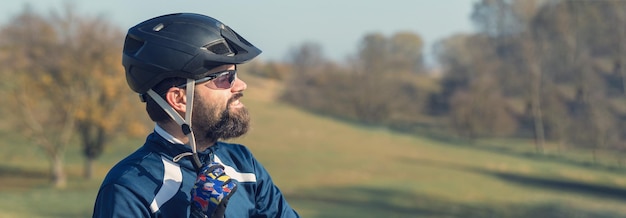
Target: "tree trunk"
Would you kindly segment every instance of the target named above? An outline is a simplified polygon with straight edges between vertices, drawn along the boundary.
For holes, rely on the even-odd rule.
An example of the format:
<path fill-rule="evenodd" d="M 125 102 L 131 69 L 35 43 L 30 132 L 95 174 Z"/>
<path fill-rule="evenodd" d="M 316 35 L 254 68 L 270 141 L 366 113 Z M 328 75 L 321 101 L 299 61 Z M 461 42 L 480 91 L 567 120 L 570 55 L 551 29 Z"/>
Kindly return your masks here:
<path fill-rule="evenodd" d="M 84 171 L 84 175 L 83 175 L 85 179 L 92 179 L 93 177 L 93 167 L 94 159 L 90 157 L 86 157 L 85 160 Z"/>
<path fill-rule="evenodd" d="M 620 56 L 619 60 L 617 64 L 617 70 L 619 74 L 620 76 L 621 74 L 622 90 L 622 94 L 626 96 L 626 50 L 626 46 L 622 45 L 624 43 L 620 43 Z"/>
<path fill-rule="evenodd" d="M 536 150 L 537 153 L 543 153 L 544 149 L 545 137 L 545 133 L 543 123 L 543 116 L 541 108 L 540 101 L 541 96 L 537 93 L 533 93 L 531 106 L 532 114 L 534 122 L 534 130 Z M 534 90 L 539 88 L 534 87 L 532 92 L 539 92 L 539 90 Z M 538 84 L 536 85 L 535 84 L 532 86 L 539 86 Z"/>
<path fill-rule="evenodd" d="M 621 40 L 617 40 L 617 45 L 618 51 L 616 63 L 614 65 L 614 71 L 620 75 L 621 79 L 622 90 L 621 90 L 623 95 L 626 95 L 626 65 L 625 67 L 626 61 L 626 43 Z M 618 31 L 618 39 L 622 39 L 626 34 L 626 28 L 620 27 Z M 617 19 L 622 20 L 622 17 Z"/>
<path fill-rule="evenodd" d="M 535 46 L 536 46 L 528 37 L 524 42 L 525 46 L 524 47 L 526 59 L 529 66 L 530 73 L 531 79 L 530 89 L 531 107 L 531 114 L 533 118 L 536 150 L 537 153 L 543 153 L 544 151 L 545 135 L 541 102 L 542 74 L 539 64 L 540 58 L 536 57 Z"/>
<path fill-rule="evenodd" d="M 67 179 L 63 166 L 63 157 L 62 159 L 63 154 L 59 152 L 53 155 L 52 156 L 51 171 L 52 181 L 53 185 L 57 188 L 65 188 L 67 184 Z"/>

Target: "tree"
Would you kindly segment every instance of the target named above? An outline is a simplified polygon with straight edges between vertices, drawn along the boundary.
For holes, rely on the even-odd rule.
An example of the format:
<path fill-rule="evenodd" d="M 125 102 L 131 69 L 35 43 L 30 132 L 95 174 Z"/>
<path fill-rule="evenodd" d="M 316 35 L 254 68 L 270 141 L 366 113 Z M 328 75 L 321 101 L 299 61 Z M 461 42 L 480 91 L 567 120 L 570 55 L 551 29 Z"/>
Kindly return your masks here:
<path fill-rule="evenodd" d="M 238 66 L 244 71 L 257 76 L 274 80 L 281 81 L 285 81 L 289 76 L 290 71 L 289 66 L 283 62 L 271 61 L 265 62 L 257 60 L 253 60 L 253 61 L 244 65 Z"/>
<path fill-rule="evenodd" d="M 289 63 L 293 72 L 290 74 L 291 78 L 289 78 L 284 92 L 282 98 L 283 100 L 302 107 L 316 110 L 322 108 L 322 104 L 323 98 L 319 98 L 315 93 L 328 77 L 324 76 L 328 63 L 322 52 L 322 48 L 319 44 L 308 42 L 295 47 L 290 50 L 290 58 Z"/>
<path fill-rule="evenodd" d="M 361 71 L 365 73 L 391 73 L 395 72 L 406 73 L 418 73 L 424 71 L 423 54 L 423 41 L 419 35 L 411 32 L 399 32 L 387 37 L 380 33 L 372 33 L 363 37 L 359 44 L 358 53 L 359 64 L 362 65 Z"/>
<path fill-rule="evenodd" d="M 390 45 L 389 52 L 385 55 L 389 56 L 388 61 L 389 59 L 388 67 L 394 70 L 405 72 L 418 73 L 424 71 L 423 54 L 422 56 L 423 45 L 423 41 L 419 35 L 409 32 L 399 32 L 391 36 L 390 40 Z"/>
<path fill-rule="evenodd" d="M 418 72 L 423 72 L 423 62 L 422 51 L 423 41 L 419 35 L 409 32 L 399 32 L 387 37 L 380 33 L 366 34 L 359 43 L 357 58 L 354 63 L 351 77 L 353 81 L 359 81 L 350 87 L 351 93 L 354 93 L 350 102 L 355 114 L 359 120 L 369 123 L 393 123 L 394 117 L 401 117 L 406 121 L 415 119 L 405 119 L 407 114 L 411 114 L 414 118 L 420 115 L 422 106 L 427 100 L 425 94 L 430 87 L 420 86 L 420 83 L 416 82 Z"/>
<path fill-rule="evenodd" d="M 454 35 L 438 42 L 435 46 L 435 53 L 438 61 L 442 66 L 441 92 L 431 100 L 430 110 L 430 114 L 437 115 L 448 115 L 451 109 L 450 100 L 455 93 L 460 90 L 467 90 L 470 86 L 472 80 L 481 76 L 478 74 L 482 71 L 476 71 L 477 64 L 485 66 L 491 63 L 496 63 L 486 53 L 493 50 L 488 42 L 488 38 L 483 35 Z M 480 49 L 477 47 L 483 47 Z"/>
<path fill-rule="evenodd" d="M 316 43 L 310 42 L 306 42 L 297 47 L 290 49 L 289 62 L 293 66 L 293 70 L 298 74 L 313 74 L 321 72 L 327 62 L 323 52 L 322 46 Z"/>
<path fill-rule="evenodd" d="M 18 113 L 15 120 L 17 129 L 43 149 L 50 162 L 52 180 L 56 187 L 63 187 L 67 181 L 63 166 L 64 152 L 77 132 L 83 144 L 87 160 L 85 176 L 90 176 L 89 164 L 91 160 L 99 155 L 108 138 L 126 126 L 138 125 L 142 121 L 136 117 L 124 118 L 132 115 L 132 109 L 127 108 L 131 93 L 124 95 L 127 90 L 122 69 L 119 67 L 121 36 L 120 32 L 104 21 L 96 18 L 78 16 L 68 4 L 63 14 L 53 14 L 47 17 L 36 14 L 27 8 L 0 30 L 1 47 L 0 52 L 11 53 L 11 55 L 2 55 L 0 70 L 7 74 L 7 80 L 13 84 L 3 93 L 8 106 L 13 106 L 11 110 Z"/>
<path fill-rule="evenodd" d="M 357 57 L 350 62 L 350 67 L 339 66 L 325 59 L 320 46 L 314 43 L 305 43 L 298 47 L 291 50 L 290 63 L 294 71 L 283 96 L 283 100 L 308 109 L 370 124 L 379 125 L 393 125 L 399 120 L 405 123 L 416 122 L 414 118 L 419 116 L 428 95 L 436 90 L 438 86 L 429 84 L 432 80 L 423 75 L 417 75 L 422 69 L 422 41 L 418 35 L 406 32 L 400 32 L 388 38 L 380 34 L 370 34 L 365 36 L 359 44 L 359 51 Z"/>
<path fill-rule="evenodd" d="M 494 45 L 500 52 L 500 58 L 505 64 L 501 71 L 500 75 L 504 75 L 506 71 L 521 75 L 527 75 L 519 80 L 514 80 L 523 87 L 528 87 L 527 91 L 522 91 L 523 95 L 527 96 L 531 110 L 531 115 L 533 122 L 533 128 L 536 147 L 537 152 L 543 152 L 545 137 L 543 115 L 541 103 L 541 97 L 543 85 L 541 47 L 537 42 L 530 22 L 534 17 L 540 5 L 536 1 L 498 0 L 483 0 L 475 5 L 475 10 L 473 14 L 473 19 L 485 35 L 492 36 Z M 510 82 L 512 74 L 501 78 L 503 79 L 507 77 Z M 501 89 L 506 89 L 507 85 L 503 85 Z"/>
<path fill-rule="evenodd" d="M 536 34 L 531 27 L 531 21 L 535 15 L 538 7 L 534 1 L 516 1 L 513 7 L 517 6 L 516 15 L 523 25 L 523 30 L 518 34 L 517 41 L 519 41 L 521 49 L 520 53 L 522 61 L 521 62 L 526 67 L 519 67 L 529 74 L 529 80 L 527 84 L 530 89 L 529 97 L 529 101 L 531 109 L 531 115 L 533 119 L 533 126 L 536 149 L 536 152 L 540 153 L 544 152 L 545 137 L 544 118 L 543 108 L 541 104 L 542 100 L 542 91 L 544 88 L 542 62 L 542 55 L 543 53 L 541 45 L 536 38 Z"/>
<path fill-rule="evenodd" d="M 362 66 L 361 70 L 356 70 L 362 73 L 383 73 L 389 69 L 385 68 L 388 67 L 388 41 L 386 37 L 382 34 L 378 33 L 372 33 L 363 37 L 361 41 L 358 46 L 358 58 L 359 64 L 357 64 Z"/>
<path fill-rule="evenodd" d="M 488 136 L 505 136 L 515 132 L 517 127 L 516 122 L 510 111 L 508 103 L 503 95 L 502 74 L 505 68 L 506 64 L 498 53 L 498 47 L 493 43 L 492 38 L 487 33 L 470 36 L 459 35 L 451 37 L 438 43 L 437 50 L 439 61 L 445 65 L 442 81 L 442 101 L 449 105 L 442 107 L 448 110 L 449 120 L 452 127 L 458 135 L 471 139 Z"/>
<path fill-rule="evenodd" d="M 561 91 L 560 96 L 565 100 L 568 118 L 561 118 L 561 123 L 566 123 L 568 132 L 565 136 L 570 144 L 588 147 L 592 149 L 595 161 L 597 150 L 618 144 L 619 135 L 616 121 L 623 115 L 611 108 L 611 101 L 622 98 L 623 88 L 619 81 L 623 81 L 620 66 L 623 55 L 621 46 L 623 38 L 619 37 L 623 30 L 620 25 L 614 25 L 623 19 L 625 3 L 618 1 L 561 1 L 546 6 L 542 9 L 533 23 L 547 52 L 544 58 L 547 68 L 547 74 L 558 88 L 553 90 L 569 90 L 569 93 Z"/>
<path fill-rule="evenodd" d="M 493 90 L 493 86 L 482 86 L 486 84 L 481 82 L 481 85 L 473 86 L 469 90 L 459 91 L 454 94 L 450 100 L 451 108 L 450 120 L 453 128 L 459 136 L 472 140 L 482 136 L 508 136 L 516 130 L 517 124 L 514 118 L 508 110 L 506 102 L 499 92 Z"/>
<path fill-rule="evenodd" d="M 13 54 L 5 56 L 2 61 L 2 71 L 7 73 L 7 80 L 14 84 L 5 93 L 5 101 L 11 102 L 4 105 L 14 108 L 10 109 L 17 113 L 16 127 L 29 139 L 43 149 L 50 162 L 50 171 L 53 184 L 57 187 L 63 187 L 66 183 L 66 176 L 63 167 L 63 157 L 64 151 L 72 136 L 76 119 L 73 115 L 75 102 L 69 101 L 76 92 L 72 90 L 71 79 L 66 73 L 64 69 L 68 64 L 68 60 L 63 60 L 64 52 L 62 40 L 59 36 L 56 27 L 45 18 L 38 15 L 26 7 L 22 13 L 13 19 L 1 30 L 2 52 L 8 52 Z"/>
<path fill-rule="evenodd" d="M 72 40 L 72 45 L 69 49 L 73 55 L 75 71 L 74 79 L 76 88 L 80 90 L 76 95 L 76 101 L 80 103 L 73 115 L 76 119 L 76 130 L 83 148 L 83 154 L 85 158 L 84 177 L 88 179 L 92 177 L 93 161 L 102 155 L 105 146 L 117 135 L 123 134 L 138 135 L 137 130 L 141 129 L 141 120 L 132 117 L 142 112 L 136 106 L 139 102 L 138 98 L 127 89 L 124 74 L 124 70 L 120 64 L 123 35 L 120 30 L 101 18 L 95 17 L 72 18 L 73 14 L 70 13 L 60 20 L 72 22 L 67 24 L 75 32 L 69 36 Z"/>

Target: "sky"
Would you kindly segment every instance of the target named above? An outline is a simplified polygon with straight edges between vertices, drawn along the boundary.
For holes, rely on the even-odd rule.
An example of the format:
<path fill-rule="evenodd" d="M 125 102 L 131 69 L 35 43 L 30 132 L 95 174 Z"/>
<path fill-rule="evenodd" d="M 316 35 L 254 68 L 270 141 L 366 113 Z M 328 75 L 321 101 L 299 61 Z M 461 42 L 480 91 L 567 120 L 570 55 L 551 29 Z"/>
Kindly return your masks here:
<path fill-rule="evenodd" d="M 318 0 L 312 1 L 266 0 L 154 0 L 147 1 L 132 0 L 12 0 L 3 2 L 0 8 L 0 24 L 4 25 L 14 16 L 21 12 L 27 4 L 34 10 L 46 14 L 53 10 L 60 11 L 65 2 L 74 5 L 80 15 L 101 16 L 116 24 L 124 31 L 140 22 L 160 15 L 179 12 L 188 12 L 204 14 L 216 18 L 233 29 L 256 46 L 262 49 L 261 59 L 281 61 L 286 59 L 290 50 L 306 42 L 312 42 L 321 45 L 325 56 L 332 60 L 340 61 L 356 53 L 358 44 L 366 34 L 379 33 L 389 36 L 401 31 L 409 31 L 420 35 L 425 43 L 425 55 L 430 56 L 433 44 L 439 40 L 460 33 L 471 33 L 473 29 L 470 17 L 475 0 Z"/>

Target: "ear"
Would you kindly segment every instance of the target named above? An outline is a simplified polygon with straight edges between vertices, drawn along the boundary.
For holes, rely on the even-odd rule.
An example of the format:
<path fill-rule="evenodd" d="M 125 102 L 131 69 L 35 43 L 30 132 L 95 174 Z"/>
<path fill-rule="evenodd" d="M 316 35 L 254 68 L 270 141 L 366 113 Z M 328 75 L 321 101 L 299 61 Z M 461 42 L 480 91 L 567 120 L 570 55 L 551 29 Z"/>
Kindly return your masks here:
<path fill-rule="evenodd" d="M 174 87 L 171 87 L 167 92 L 165 96 L 165 99 L 168 104 L 175 110 L 183 115 L 186 111 L 186 93 L 185 89 L 178 88 Z"/>

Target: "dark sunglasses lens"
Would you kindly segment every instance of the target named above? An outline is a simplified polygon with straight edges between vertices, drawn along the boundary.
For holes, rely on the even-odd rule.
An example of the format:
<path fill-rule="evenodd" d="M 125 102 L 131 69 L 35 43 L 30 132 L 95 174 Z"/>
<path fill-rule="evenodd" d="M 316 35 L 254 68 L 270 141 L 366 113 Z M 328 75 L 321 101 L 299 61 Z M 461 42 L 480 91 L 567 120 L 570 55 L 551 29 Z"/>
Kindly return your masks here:
<path fill-rule="evenodd" d="M 231 88 L 233 85 L 234 81 L 236 77 L 236 71 L 228 71 L 228 73 L 221 75 L 213 80 L 217 88 L 226 89 Z"/>

